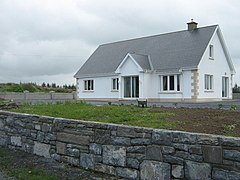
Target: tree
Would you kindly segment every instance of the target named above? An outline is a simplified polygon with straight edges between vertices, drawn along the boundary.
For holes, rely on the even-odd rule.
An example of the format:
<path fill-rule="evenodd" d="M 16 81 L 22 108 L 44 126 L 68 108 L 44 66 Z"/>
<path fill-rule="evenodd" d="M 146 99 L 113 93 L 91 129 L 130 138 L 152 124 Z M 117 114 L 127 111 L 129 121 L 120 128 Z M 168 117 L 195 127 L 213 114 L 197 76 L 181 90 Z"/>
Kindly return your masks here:
<path fill-rule="evenodd" d="M 44 81 L 41 86 L 44 87 L 46 87 L 46 83 Z"/>

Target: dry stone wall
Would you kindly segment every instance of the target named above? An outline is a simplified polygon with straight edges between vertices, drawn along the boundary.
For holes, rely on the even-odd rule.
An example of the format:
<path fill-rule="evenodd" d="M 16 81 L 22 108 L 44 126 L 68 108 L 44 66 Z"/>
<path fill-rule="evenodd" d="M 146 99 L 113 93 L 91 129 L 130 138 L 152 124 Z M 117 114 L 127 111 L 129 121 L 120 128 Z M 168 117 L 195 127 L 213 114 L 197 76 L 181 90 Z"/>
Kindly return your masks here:
<path fill-rule="evenodd" d="M 240 180 L 240 138 L 227 137 L 174 131 L 160 130 L 109 124 L 98 123 L 49 117 L 33 115 L 21 114 L 0 111 L 0 146 L 6 146 L 10 148 L 22 150 L 26 152 L 35 154 L 60 161 L 66 162 L 73 165 L 92 170 L 118 176 L 125 179 L 162 179 L 166 180 L 171 179 L 223 179 Z"/>

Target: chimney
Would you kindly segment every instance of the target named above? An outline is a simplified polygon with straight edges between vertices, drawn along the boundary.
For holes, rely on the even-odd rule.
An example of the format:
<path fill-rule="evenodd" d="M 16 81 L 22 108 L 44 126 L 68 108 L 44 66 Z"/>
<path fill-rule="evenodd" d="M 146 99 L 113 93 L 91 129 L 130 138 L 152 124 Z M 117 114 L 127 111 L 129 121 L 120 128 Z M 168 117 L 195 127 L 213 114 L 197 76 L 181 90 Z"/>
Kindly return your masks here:
<path fill-rule="evenodd" d="M 188 31 L 192 31 L 196 29 L 197 29 L 197 24 L 199 23 L 194 22 L 192 18 L 191 21 L 192 22 L 187 23 L 188 27 Z"/>

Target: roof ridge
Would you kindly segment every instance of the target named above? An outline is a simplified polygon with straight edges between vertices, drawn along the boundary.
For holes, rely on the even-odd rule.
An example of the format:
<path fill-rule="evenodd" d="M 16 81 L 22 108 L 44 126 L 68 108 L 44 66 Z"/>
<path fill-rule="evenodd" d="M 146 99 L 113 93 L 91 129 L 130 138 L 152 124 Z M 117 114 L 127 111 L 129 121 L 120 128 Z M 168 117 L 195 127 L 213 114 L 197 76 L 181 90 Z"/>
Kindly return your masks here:
<path fill-rule="evenodd" d="M 128 41 L 132 41 L 146 38 L 151 38 L 153 37 L 167 35 L 177 33 L 188 31 L 186 28 L 185 30 L 181 30 L 177 31 L 169 32 L 161 34 L 157 34 L 148 36 L 140 37 L 129 39 L 117 41 L 106 43 L 104 43 L 98 46 L 103 46 L 113 44 L 120 43 Z M 213 25 L 212 25 L 196 28 L 199 29 L 207 28 L 215 26 L 220 26 L 217 24 Z"/>
<path fill-rule="evenodd" d="M 129 54 L 132 54 L 144 56 L 148 56 L 150 55 L 144 54 L 142 54 L 134 52 L 129 52 Z"/>

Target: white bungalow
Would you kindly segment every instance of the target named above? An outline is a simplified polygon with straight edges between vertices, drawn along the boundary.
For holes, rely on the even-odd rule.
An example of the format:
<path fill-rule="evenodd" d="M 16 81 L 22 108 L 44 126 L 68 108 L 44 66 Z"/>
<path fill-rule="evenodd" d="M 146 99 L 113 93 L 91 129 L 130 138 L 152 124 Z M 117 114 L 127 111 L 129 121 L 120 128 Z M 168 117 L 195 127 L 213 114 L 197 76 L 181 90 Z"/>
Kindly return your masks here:
<path fill-rule="evenodd" d="M 227 99 L 232 99 L 232 94 L 233 76 L 235 73 L 234 67 L 229 54 L 220 29 L 218 25 L 197 28 L 197 23 L 192 21 L 187 25 L 189 29 L 170 33 L 139 38 L 105 44 L 99 46 L 75 75 L 77 82 L 77 94 L 79 99 L 88 100 L 123 100 L 143 98 L 149 101 L 209 101 Z"/>

